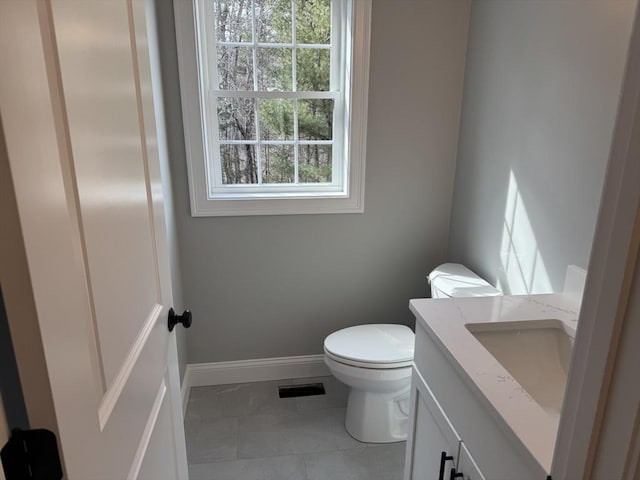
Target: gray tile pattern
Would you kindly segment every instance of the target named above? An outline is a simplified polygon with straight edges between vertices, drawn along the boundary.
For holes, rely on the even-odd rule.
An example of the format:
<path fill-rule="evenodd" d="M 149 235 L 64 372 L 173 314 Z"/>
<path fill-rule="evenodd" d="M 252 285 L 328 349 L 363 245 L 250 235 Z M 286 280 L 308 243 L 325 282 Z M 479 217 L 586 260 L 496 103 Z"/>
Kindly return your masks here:
<path fill-rule="evenodd" d="M 191 388 L 186 420 L 200 420 L 208 418 L 220 418 L 237 417 L 267 413 L 284 413 L 297 411 L 296 398 L 279 399 L 277 388 L 281 383 L 277 382 L 256 382 L 258 383 L 199 387 Z"/>
<path fill-rule="evenodd" d="M 402 480 L 405 455 L 405 443 L 396 443 L 344 451 L 309 455 L 305 456 L 307 480 L 326 480 L 330 479 L 351 480 Z"/>
<path fill-rule="evenodd" d="M 260 459 L 228 461 L 204 464 L 189 465 L 189 480 L 307 480 L 304 459 L 300 456 L 284 456 Z"/>
<path fill-rule="evenodd" d="M 218 419 L 214 418 L 195 421 L 191 420 L 185 420 L 185 433 L 187 444 L 187 458 L 189 463 L 202 463 L 237 458 L 238 418 L 224 418 Z"/>
<path fill-rule="evenodd" d="M 345 408 L 334 408 L 319 411 L 288 414 L 274 414 L 243 417 L 239 419 L 238 458 L 254 458 L 281 455 L 336 451 L 364 446 L 348 434 L 344 427 Z"/>
<path fill-rule="evenodd" d="M 351 437 L 344 428 L 344 418 L 348 389 L 332 377 L 324 377 L 231 385 L 192 388 L 185 421 L 190 480 L 397 480 L 402 479 L 405 443 L 379 445 L 361 443 Z M 322 382 L 327 395 L 282 399 L 278 395 L 278 386 Z"/>

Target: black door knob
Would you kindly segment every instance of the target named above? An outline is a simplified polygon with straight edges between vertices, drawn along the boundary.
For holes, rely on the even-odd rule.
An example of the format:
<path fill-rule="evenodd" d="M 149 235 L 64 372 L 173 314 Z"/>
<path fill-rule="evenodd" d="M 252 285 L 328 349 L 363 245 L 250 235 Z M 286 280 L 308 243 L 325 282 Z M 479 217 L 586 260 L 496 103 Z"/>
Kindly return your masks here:
<path fill-rule="evenodd" d="M 168 330 L 171 332 L 178 323 L 181 323 L 185 328 L 189 328 L 192 323 L 192 316 L 191 311 L 187 309 L 180 315 L 176 314 L 173 308 L 170 308 L 168 315 Z"/>

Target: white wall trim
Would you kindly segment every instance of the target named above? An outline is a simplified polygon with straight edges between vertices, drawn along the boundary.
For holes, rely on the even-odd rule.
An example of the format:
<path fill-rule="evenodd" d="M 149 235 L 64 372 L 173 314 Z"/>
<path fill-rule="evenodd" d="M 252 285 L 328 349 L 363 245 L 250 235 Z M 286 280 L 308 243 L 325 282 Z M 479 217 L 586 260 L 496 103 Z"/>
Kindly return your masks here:
<path fill-rule="evenodd" d="M 191 387 L 230 384 L 263 381 L 326 376 L 330 375 L 329 369 L 324 362 L 324 354 L 302 356 L 270 358 L 211 363 L 189 364 L 187 365 L 182 387 L 183 409 L 185 413 Z"/>

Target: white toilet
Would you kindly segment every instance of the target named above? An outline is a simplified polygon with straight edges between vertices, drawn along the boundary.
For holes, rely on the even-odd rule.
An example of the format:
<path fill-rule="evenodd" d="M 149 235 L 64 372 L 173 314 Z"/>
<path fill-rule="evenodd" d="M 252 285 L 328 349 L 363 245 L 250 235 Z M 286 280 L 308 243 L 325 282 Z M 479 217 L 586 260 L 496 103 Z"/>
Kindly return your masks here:
<path fill-rule="evenodd" d="M 330 334 L 324 341 L 325 362 L 335 378 L 350 387 L 345 424 L 347 431 L 358 440 L 369 443 L 386 443 L 406 440 L 409 408 L 409 396 L 414 347 L 414 333 L 407 326 L 388 324 L 373 324 L 349 327 Z M 435 268 L 428 276 L 433 298 L 492 296 L 502 295 L 497 289 L 461 264 L 447 263 Z"/>

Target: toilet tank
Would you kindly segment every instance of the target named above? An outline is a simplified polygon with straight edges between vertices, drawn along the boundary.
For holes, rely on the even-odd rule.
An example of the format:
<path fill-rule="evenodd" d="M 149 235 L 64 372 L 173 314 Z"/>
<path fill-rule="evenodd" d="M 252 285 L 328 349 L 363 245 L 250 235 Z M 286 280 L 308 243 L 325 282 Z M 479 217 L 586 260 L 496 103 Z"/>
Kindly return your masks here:
<path fill-rule="evenodd" d="M 429 274 L 428 279 L 431 286 L 431 292 L 432 298 L 473 297 L 496 296 L 503 295 L 500 291 L 462 264 L 454 263 L 446 263 L 437 267 Z"/>

